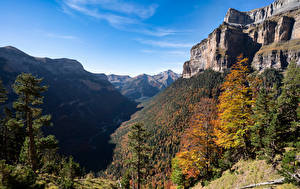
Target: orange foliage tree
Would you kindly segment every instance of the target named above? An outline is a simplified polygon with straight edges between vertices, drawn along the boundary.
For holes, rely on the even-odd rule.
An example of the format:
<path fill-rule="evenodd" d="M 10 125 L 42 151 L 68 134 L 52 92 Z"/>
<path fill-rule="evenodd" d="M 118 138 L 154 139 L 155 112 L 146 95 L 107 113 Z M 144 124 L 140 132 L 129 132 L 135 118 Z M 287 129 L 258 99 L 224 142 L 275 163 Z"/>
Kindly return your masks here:
<path fill-rule="evenodd" d="M 176 156 L 178 162 L 183 174 L 188 178 L 196 178 L 200 176 L 209 176 L 211 169 L 211 165 L 214 160 L 215 156 L 214 155 L 217 151 L 217 147 L 214 141 L 214 134 L 213 123 L 216 118 L 216 105 L 215 100 L 207 98 L 203 98 L 196 108 L 196 114 L 192 117 L 191 121 L 190 126 L 186 131 L 182 141 L 182 150 Z"/>
<path fill-rule="evenodd" d="M 250 146 L 250 142 L 249 137 L 250 128 L 253 124 L 252 115 L 252 106 L 254 102 L 252 97 L 253 93 L 250 86 L 251 80 L 249 76 L 248 59 L 240 56 L 236 64 L 232 68 L 230 73 L 226 76 L 225 81 L 222 86 L 223 91 L 219 97 L 218 114 L 218 118 L 216 122 L 215 132 L 216 138 L 216 143 L 221 147 L 228 149 L 232 148 L 245 150 L 243 151 L 247 153 Z"/>

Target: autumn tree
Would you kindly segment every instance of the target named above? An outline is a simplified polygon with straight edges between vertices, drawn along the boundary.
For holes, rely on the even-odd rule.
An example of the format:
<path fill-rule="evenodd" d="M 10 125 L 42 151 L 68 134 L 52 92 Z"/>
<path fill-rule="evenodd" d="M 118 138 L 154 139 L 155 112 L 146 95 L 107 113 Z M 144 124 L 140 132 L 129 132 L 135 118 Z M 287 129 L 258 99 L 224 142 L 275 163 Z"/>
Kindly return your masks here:
<path fill-rule="evenodd" d="M 216 126 L 215 133 L 217 138 L 216 143 L 221 147 L 228 149 L 232 148 L 242 150 L 246 156 L 249 151 L 250 145 L 250 128 L 253 124 L 252 115 L 252 110 L 251 108 L 253 104 L 252 91 L 250 86 L 249 75 L 249 68 L 248 59 L 246 58 L 239 57 L 237 63 L 233 65 L 230 73 L 226 76 L 225 81 L 222 86 L 222 92 L 219 98 L 217 127 Z"/>
<path fill-rule="evenodd" d="M 181 151 L 176 155 L 179 164 L 183 172 L 187 177 L 187 178 L 208 177 L 211 175 L 212 170 L 212 166 L 216 159 L 218 149 L 214 141 L 214 122 L 216 118 L 216 104 L 214 100 L 207 98 L 203 98 L 198 106 L 195 111 L 195 115 L 191 118 L 190 127 L 186 131 L 182 141 L 183 146 Z"/>
<path fill-rule="evenodd" d="M 37 148 L 36 139 L 40 132 L 40 128 L 45 125 L 49 125 L 51 117 L 50 115 L 42 115 L 42 109 L 38 107 L 43 103 L 43 97 L 41 94 L 47 90 L 47 86 L 41 86 L 42 79 L 37 78 L 30 74 L 24 73 L 19 75 L 16 79 L 15 83 L 13 84 L 13 88 L 18 97 L 17 101 L 12 104 L 17 113 L 17 119 L 23 121 L 21 122 L 25 125 L 27 138 L 24 143 L 23 152 L 28 153 L 29 161 L 32 169 L 35 170 L 38 168 L 37 152 Z"/>
<path fill-rule="evenodd" d="M 149 153 L 150 149 L 146 142 L 149 138 L 149 136 L 144 127 L 142 123 L 137 123 L 132 126 L 129 134 L 128 135 L 129 142 L 128 145 L 131 156 L 130 161 L 129 163 L 131 168 L 132 174 L 132 179 L 136 178 L 137 189 L 141 188 L 142 181 L 143 182 L 147 175 L 146 174 L 148 170 L 149 166 L 149 158 L 150 160 Z"/>

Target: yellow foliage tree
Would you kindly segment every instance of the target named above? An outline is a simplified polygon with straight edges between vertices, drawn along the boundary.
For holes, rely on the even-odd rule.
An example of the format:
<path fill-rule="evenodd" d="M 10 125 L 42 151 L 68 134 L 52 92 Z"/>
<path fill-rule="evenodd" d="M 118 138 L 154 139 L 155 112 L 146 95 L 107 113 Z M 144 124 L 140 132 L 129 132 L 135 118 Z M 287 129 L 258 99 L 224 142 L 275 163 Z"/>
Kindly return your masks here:
<path fill-rule="evenodd" d="M 249 135 L 249 128 L 253 125 L 253 121 L 251 117 L 252 113 L 251 105 L 252 106 L 254 102 L 252 95 L 252 91 L 250 85 L 251 82 L 249 76 L 248 59 L 240 56 L 236 64 L 232 68 L 230 73 L 226 76 L 225 81 L 222 86 L 223 91 L 219 97 L 218 114 L 218 118 L 216 122 L 215 130 L 216 140 L 216 144 L 223 148 L 228 149 L 233 148 L 244 149 L 244 152 L 247 152 L 250 144 Z"/>

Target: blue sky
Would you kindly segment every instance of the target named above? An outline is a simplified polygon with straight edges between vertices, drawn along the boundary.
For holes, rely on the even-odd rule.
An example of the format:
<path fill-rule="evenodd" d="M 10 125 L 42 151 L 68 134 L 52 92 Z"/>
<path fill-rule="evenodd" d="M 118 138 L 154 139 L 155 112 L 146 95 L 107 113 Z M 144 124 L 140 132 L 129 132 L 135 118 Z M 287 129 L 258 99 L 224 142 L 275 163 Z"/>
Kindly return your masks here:
<path fill-rule="evenodd" d="M 202 40 L 222 22 L 229 7 L 244 11 L 269 5 L 274 0 L 158 0 L 0 0 L 0 7 L 0 46 L 14 46 L 31 55 L 40 57 L 61 58 L 71 58 L 80 61 L 87 70 L 95 73 L 118 74 L 135 76 L 142 73 L 155 74 L 165 70 L 170 69 L 180 73 L 184 62 L 189 59 L 189 52 L 191 47 Z"/>

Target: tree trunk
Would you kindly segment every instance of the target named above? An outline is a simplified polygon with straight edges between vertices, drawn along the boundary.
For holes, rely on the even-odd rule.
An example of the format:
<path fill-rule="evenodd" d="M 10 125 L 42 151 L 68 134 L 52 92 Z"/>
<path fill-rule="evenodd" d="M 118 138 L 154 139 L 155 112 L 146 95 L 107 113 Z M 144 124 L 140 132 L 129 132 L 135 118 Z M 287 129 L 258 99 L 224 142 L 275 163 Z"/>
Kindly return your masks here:
<path fill-rule="evenodd" d="M 29 106 L 28 100 L 28 96 L 26 99 L 26 101 L 27 113 L 26 113 L 27 118 L 26 122 L 28 131 L 29 141 L 29 154 L 31 166 L 34 171 L 37 169 L 36 156 L 35 144 L 34 135 L 32 119 L 32 114 L 31 110 Z"/>

